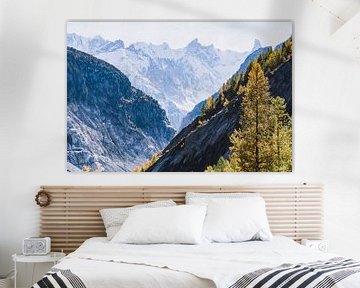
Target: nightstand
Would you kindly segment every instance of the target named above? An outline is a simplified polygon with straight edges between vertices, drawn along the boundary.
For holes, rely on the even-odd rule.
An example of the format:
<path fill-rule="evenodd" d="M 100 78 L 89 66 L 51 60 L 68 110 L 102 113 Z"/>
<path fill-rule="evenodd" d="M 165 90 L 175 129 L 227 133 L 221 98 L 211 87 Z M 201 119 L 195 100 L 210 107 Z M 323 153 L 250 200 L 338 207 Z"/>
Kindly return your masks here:
<path fill-rule="evenodd" d="M 18 287 L 17 286 L 17 263 L 31 263 L 36 266 L 36 263 L 47 263 L 45 262 L 53 263 L 54 265 L 58 263 L 58 261 L 64 257 L 65 257 L 65 253 L 56 252 L 52 252 L 50 253 L 45 255 L 29 256 L 21 254 L 16 254 L 12 255 L 12 258 L 14 262 L 15 277 L 14 278 L 14 288 Z M 32 267 L 31 282 L 31 287 L 34 283 L 33 284 L 34 271 L 34 266 Z"/>
<path fill-rule="evenodd" d="M 301 244 L 305 246 L 314 250 L 317 250 L 323 252 L 327 252 L 328 250 L 328 242 L 325 240 L 317 240 L 303 239 L 301 242 Z"/>

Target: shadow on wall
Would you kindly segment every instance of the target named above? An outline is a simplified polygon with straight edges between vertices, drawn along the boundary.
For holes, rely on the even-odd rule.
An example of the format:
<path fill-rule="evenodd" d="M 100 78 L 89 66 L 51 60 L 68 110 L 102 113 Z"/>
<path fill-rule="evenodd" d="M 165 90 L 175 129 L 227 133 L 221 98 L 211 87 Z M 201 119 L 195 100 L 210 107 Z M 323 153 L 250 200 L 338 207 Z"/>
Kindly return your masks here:
<path fill-rule="evenodd" d="M 63 59 L 63 54 L 58 55 L 45 49 L 47 26 L 52 16 L 52 1 L 43 1 L 8 1 L 1 1 L 0 8 L 0 104 L 1 158 L 0 172 L 3 191 L 11 191 L 11 187 L 18 185 L 16 177 L 23 172 L 27 173 L 32 167 L 26 171 L 23 166 L 15 171 L 2 164 L 12 161 L 17 161 L 19 152 L 17 148 L 21 145 L 20 141 L 12 141 L 19 139 L 19 134 L 25 138 L 29 130 L 30 125 L 28 116 L 35 93 L 31 90 L 37 89 L 35 81 L 40 63 L 45 59 Z M 31 218 L 25 218 L 22 207 L 26 209 L 28 197 L 21 197 L 21 193 L 14 195 L 4 192 L 2 196 L 2 202 L 11 204 L 2 206 L 0 213 L 0 218 L 3 222 L 1 226 L 5 228 L 5 232 L 0 234 L 0 274 L 6 273 L 11 268 L 10 253 L 16 252 L 14 247 L 20 247 L 23 231 L 11 230 L 11 224 L 4 220 L 9 215 L 13 215 L 14 205 L 14 199 L 20 203 L 17 208 L 21 210 L 16 216 L 22 217 L 21 222 L 38 223 L 38 214 L 31 214 Z M 49 67 L 49 73 L 41 80 L 45 82 L 50 80 L 52 67 Z M 12 236 L 20 240 L 15 245 Z M 32 202 L 34 197 L 29 193 Z M 64 34 L 58 36 L 63 38 Z"/>
<path fill-rule="evenodd" d="M 43 8 L 42 10 L 34 8 L 31 1 L 22 1 L 23 9 L 19 9 L 19 3 L 16 1 L 7 1 L 2 5 L 0 21 L 0 45 L 1 49 L 0 58 L 0 92 L 2 100 L 1 106 L 2 110 L 1 116 L 7 118 L 16 117 L 20 119 L 11 123 L 15 125 L 22 123 L 21 118 L 25 115 L 28 102 L 30 101 L 29 95 L 33 85 L 34 74 L 41 59 L 45 57 L 57 57 L 49 51 L 44 50 L 43 46 L 46 29 L 46 18 L 52 16 L 47 14 L 50 9 L 51 12 L 51 1 L 42 1 Z M 17 107 L 17 111 L 12 111 L 6 107 Z M 16 127 L 11 127 L 7 132 L 16 131 Z M 17 22 L 13 21 L 17 18 Z"/>
<path fill-rule="evenodd" d="M 156 4 L 157 6 L 161 6 L 170 10 L 172 10 L 186 14 L 191 15 L 196 17 L 193 19 L 222 19 L 220 14 L 208 13 L 204 8 L 204 7 L 195 8 L 194 6 L 186 5 L 185 1 L 181 1 L 177 2 L 170 0 L 152 0 L 152 4 Z M 148 0 L 135 0 L 138 2 L 142 2 L 146 4 L 148 4 Z M 191 2 L 194 3 L 196 2 Z"/>

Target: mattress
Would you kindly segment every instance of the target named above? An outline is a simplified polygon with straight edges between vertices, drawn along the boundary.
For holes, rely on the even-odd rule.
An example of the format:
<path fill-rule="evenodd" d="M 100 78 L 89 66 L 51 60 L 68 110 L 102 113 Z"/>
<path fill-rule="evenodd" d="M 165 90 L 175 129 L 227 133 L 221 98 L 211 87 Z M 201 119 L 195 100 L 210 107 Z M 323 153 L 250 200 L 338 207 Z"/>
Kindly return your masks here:
<path fill-rule="evenodd" d="M 175 288 L 182 287 L 207 288 L 216 287 L 222 288 L 237 287 L 255 287 L 235 284 L 242 279 L 248 279 L 250 275 L 254 275 L 254 271 L 260 271 L 274 274 L 271 269 L 278 266 L 282 267 L 282 271 L 289 271 L 292 264 L 305 263 L 312 263 L 313 267 L 321 265 L 317 261 L 329 261 L 320 263 L 335 266 L 329 259 L 338 259 L 336 255 L 316 251 L 301 245 L 285 237 L 274 237 L 273 241 L 253 241 L 238 243 L 206 243 L 198 245 L 176 245 L 172 244 L 146 245 L 112 244 L 104 238 L 92 238 L 86 241 L 74 252 L 70 254 L 54 267 L 57 271 L 70 271 L 80 279 L 84 286 L 77 286 L 90 288 L 95 287 L 118 287 L 125 288 L 132 287 L 155 288 L 170 287 Z M 360 273 L 356 269 L 360 268 L 358 263 L 353 263 L 347 271 L 352 271 L 349 275 L 331 285 L 318 287 L 344 287 L 355 288 L 360 287 Z M 300 267 L 296 265 L 293 270 L 309 271 L 308 267 Z M 295 287 L 316 287 L 312 284 L 308 286 L 304 285 Z M 272 287 L 267 285 L 257 287 Z M 279 273 L 277 280 L 281 278 Z M 275 277 L 272 282 L 276 283 Z"/>

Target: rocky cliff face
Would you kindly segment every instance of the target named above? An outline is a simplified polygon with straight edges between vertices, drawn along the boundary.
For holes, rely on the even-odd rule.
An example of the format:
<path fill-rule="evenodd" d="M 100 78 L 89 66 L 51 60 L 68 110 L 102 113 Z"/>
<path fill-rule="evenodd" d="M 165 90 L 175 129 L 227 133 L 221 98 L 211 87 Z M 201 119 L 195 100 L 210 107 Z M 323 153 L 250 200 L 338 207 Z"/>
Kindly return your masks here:
<path fill-rule="evenodd" d="M 291 79 L 292 75 L 292 64 L 291 59 L 289 62 L 281 64 L 278 68 L 268 74 L 267 76 L 269 80 L 270 87 L 270 91 L 271 95 L 276 96 L 280 96 L 284 98 L 286 103 L 286 109 L 290 116 L 292 116 L 292 83 Z"/>
<path fill-rule="evenodd" d="M 147 171 L 154 172 L 160 172 L 164 171 L 171 172 L 201 172 L 205 170 L 208 165 L 216 163 L 221 155 L 226 154 L 230 146 L 229 138 L 233 131 L 239 127 L 240 108 L 240 97 L 232 101 L 223 109 L 202 125 L 197 125 L 198 118 L 180 132 L 170 143 L 164 150 L 164 155 Z"/>
<path fill-rule="evenodd" d="M 241 113 L 241 96 L 237 96 L 226 106 L 208 119 L 200 125 L 198 124 L 199 116 L 193 122 L 180 131 L 163 151 L 163 155 L 147 170 L 152 172 L 171 171 L 192 171 L 201 172 L 205 170 L 207 166 L 215 164 L 221 156 L 226 155 L 229 151 L 230 144 L 229 137 L 235 129 L 239 128 L 239 121 Z M 270 91 L 273 96 L 280 96 L 285 98 L 288 103 L 290 113 L 291 111 L 291 99 L 292 61 L 291 60 L 279 65 L 279 67 L 267 75 L 271 87 Z"/>
<path fill-rule="evenodd" d="M 80 169 L 84 166 L 91 167 L 92 171 L 98 169 L 104 171 L 130 171 L 136 166 L 142 163 L 152 155 L 165 147 L 176 132 L 171 127 L 164 110 L 160 108 L 158 102 L 141 91 L 131 86 L 129 79 L 121 72 L 113 66 L 101 60 L 72 48 L 67 49 L 67 99 L 68 103 L 67 122 L 67 159 L 71 167 L 76 167 Z"/>

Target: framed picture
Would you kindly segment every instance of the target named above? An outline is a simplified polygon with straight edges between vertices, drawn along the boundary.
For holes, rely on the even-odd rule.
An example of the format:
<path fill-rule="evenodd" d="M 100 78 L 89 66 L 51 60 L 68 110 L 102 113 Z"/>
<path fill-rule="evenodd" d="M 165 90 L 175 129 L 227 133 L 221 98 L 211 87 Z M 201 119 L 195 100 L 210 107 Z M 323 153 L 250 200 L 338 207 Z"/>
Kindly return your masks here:
<path fill-rule="evenodd" d="M 292 51 L 293 23 L 289 21 L 144 21 L 101 22 L 71 21 L 67 24 L 67 170 L 73 172 L 292 172 Z"/>

